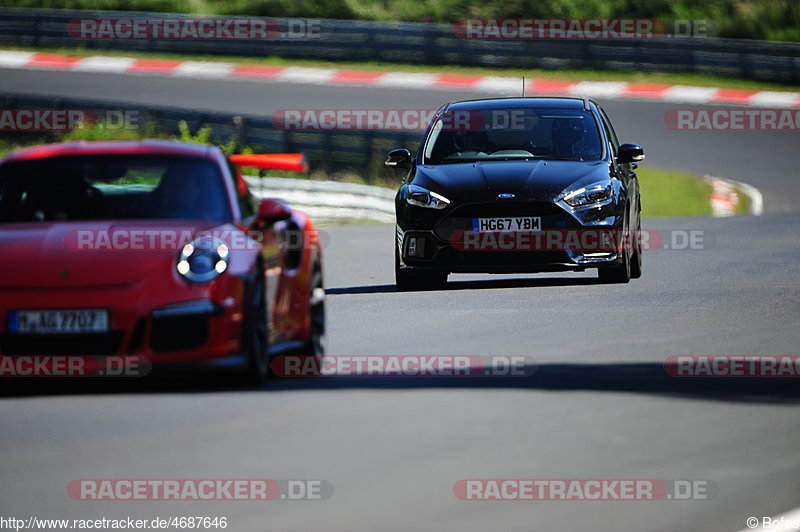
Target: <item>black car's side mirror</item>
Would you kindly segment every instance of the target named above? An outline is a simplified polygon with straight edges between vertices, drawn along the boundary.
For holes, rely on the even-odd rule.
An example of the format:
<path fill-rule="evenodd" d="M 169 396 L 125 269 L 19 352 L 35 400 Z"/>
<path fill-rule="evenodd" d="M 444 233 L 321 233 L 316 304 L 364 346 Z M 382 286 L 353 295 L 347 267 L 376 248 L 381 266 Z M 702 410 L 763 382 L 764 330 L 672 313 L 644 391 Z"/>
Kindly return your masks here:
<path fill-rule="evenodd" d="M 621 164 L 641 161 L 645 159 L 644 151 L 641 146 L 634 144 L 627 143 L 619 146 L 617 158 L 617 162 Z"/>
<path fill-rule="evenodd" d="M 396 149 L 388 153 L 385 161 L 385 165 L 391 167 L 405 169 L 411 168 L 411 164 L 412 156 L 409 150 L 405 149 Z"/>

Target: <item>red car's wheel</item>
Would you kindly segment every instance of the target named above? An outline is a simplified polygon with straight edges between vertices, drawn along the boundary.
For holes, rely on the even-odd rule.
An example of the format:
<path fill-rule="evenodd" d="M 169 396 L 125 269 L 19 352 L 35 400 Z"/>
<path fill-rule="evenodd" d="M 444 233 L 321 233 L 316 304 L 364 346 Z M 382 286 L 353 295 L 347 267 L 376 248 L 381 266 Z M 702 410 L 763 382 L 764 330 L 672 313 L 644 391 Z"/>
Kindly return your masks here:
<path fill-rule="evenodd" d="M 310 356 L 320 357 L 324 356 L 325 350 L 325 293 L 321 265 L 317 259 L 312 266 L 312 270 L 311 281 L 309 287 L 309 311 L 310 325 L 309 338 L 303 350 L 303 354 Z"/>
<path fill-rule="evenodd" d="M 269 341 L 267 325 L 267 307 L 265 293 L 265 284 L 263 271 L 259 268 L 257 273 L 248 291 L 242 342 L 244 351 L 247 357 L 247 367 L 244 377 L 247 382 L 253 384 L 261 384 L 267 376 L 269 371 L 268 345 Z"/>

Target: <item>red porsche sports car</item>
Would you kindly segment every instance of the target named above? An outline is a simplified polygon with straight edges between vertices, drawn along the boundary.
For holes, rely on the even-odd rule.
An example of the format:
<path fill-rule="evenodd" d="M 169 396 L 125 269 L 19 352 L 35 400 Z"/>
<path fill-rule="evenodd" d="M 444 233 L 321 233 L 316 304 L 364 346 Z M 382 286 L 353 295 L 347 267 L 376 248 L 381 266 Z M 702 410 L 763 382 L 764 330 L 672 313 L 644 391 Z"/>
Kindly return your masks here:
<path fill-rule="evenodd" d="M 78 142 L 47 145 L 19 150 L 0 160 L 0 312 L 0 357 L 6 361 L 37 357 L 81 357 L 143 360 L 154 367 L 191 362 L 206 365 L 238 366 L 257 382 L 267 376 L 270 353 L 287 350 L 322 357 L 325 325 L 320 235 L 306 215 L 276 200 L 256 201 L 236 165 L 287 169 L 299 163 L 294 154 L 225 156 L 219 148 L 172 141 L 147 140 L 118 142 Z"/>

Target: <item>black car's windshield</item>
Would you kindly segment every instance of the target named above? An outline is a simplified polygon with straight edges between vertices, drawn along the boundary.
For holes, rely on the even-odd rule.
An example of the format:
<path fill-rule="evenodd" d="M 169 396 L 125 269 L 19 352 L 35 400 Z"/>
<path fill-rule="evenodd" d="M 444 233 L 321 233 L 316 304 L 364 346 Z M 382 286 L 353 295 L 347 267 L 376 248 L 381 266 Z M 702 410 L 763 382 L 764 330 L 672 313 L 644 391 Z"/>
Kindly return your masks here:
<path fill-rule="evenodd" d="M 0 167 L 0 222 L 112 219 L 200 219 L 214 221 L 228 221 L 231 217 L 230 207 L 227 201 L 222 177 L 216 164 L 210 160 L 175 156 L 125 155 L 57 157 L 39 160 L 14 162 Z"/>
<path fill-rule="evenodd" d="M 443 113 L 434 125 L 424 147 L 424 164 L 432 164 L 536 158 L 543 159 L 584 161 L 598 159 L 602 156 L 601 139 L 597 124 L 592 114 L 585 110 L 516 108 L 510 109 L 461 110 Z"/>

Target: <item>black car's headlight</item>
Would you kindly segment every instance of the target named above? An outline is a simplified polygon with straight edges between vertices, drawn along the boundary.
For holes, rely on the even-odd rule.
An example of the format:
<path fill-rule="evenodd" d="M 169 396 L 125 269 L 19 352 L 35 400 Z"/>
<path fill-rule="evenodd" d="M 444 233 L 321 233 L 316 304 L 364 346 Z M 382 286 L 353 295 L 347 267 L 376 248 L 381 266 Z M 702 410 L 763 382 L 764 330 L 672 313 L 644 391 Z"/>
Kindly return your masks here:
<path fill-rule="evenodd" d="M 209 236 L 201 236 L 184 246 L 180 252 L 176 268 L 179 274 L 188 280 L 194 282 L 207 282 L 216 278 L 227 269 L 230 250 L 226 243 L 217 237 Z"/>
<path fill-rule="evenodd" d="M 600 207 L 611 203 L 614 197 L 614 190 L 610 181 L 605 181 L 592 184 L 566 193 L 562 199 L 568 206 L 574 209 L 593 207 Z"/>
<path fill-rule="evenodd" d="M 408 188 L 408 194 L 406 200 L 408 204 L 416 206 L 440 210 L 445 208 L 450 204 L 450 200 L 437 193 L 416 185 L 410 185 Z"/>

